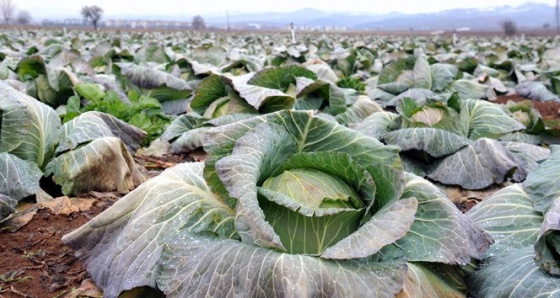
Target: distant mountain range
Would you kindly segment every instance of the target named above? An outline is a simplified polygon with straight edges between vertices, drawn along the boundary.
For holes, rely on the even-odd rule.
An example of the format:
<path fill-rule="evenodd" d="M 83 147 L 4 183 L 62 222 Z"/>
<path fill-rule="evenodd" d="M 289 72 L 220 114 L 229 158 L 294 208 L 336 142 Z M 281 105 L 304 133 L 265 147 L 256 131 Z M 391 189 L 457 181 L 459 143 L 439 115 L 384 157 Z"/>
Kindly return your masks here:
<path fill-rule="evenodd" d="M 462 28 L 469 28 L 473 30 L 501 30 L 500 23 L 506 20 L 513 20 L 520 29 L 533 29 L 542 28 L 547 24 L 554 28 L 555 20 L 554 7 L 546 4 L 529 2 L 520 6 L 505 6 L 488 9 L 456 9 L 443 11 L 435 13 L 409 14 L 394 12 L 386 14 L 374 14 L 370 13 L 356 14 L 337 12 L 327 12 L 312 8 L 283 13 L 234 14 L 229 16 L 229 23 L 232 28 L 241 28 L 249 26 L 255 28 L 287 28 L 291 22 L 299 28 L 314 30 L 342 28 L 349 30 L 408 30 L 412 29 L 425 31 L 446 30 L 452 30 Z M 227 26 L 227 19 L 225 15 L 221 17 L 211 17 L 205 18 L 206 24 L 221 27 Z"/>

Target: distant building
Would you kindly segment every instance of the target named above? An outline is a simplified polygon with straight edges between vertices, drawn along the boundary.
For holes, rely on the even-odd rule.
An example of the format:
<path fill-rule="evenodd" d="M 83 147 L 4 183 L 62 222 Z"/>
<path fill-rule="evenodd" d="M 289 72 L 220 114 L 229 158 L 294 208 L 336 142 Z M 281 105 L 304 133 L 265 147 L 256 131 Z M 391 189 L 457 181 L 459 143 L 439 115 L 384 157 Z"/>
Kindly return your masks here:
<path fill-rule="evenodd" d="M 155 20 L 157 21 L 141 20 L 108 20 L 104 22 L 104 26 L 108 28 L 120 28 L 143 29 L 191 29 L 192 27 L 191 22 L 169 21 Z"/>
<path fill-rule="evenodd" d="M 316 31 L 333 32 L 346 31 L 348 27 L 344 26 L 338 26 L 334 25 L 330 26 L 323 26 L 303 25 L 298 25 L 300 26 L 296 26 L 293 28 L 299 31 Z"/>
<path fill-rule="evenodd" d="M 52 26 L 57 27 L 86 27 L 90 25 L 88 22 L 82 19 L 74 18 L 66 18 L 68 19 L 58 20 L 43 20 L 42 24 L 43 26 L 52 27 Z"/>
<path fill-rule="evenodd" d="M 259 30 L 261 29 L 261 24 L 257 23 L 248 23 L 247 26 L 248 29 Z"/>
<path fill-rule="evenodd" d="M 100 21 L 99 27 L 102 28 L 129 29 L 157 29 L 168 30 L 191 29 L 192 26 L 191 22 L 168 21 L 131 20 L 112 19 L 110 20 Z M 90 26 L 90 23 L 82 19 L 70 18 L 72 19 L 56 20 L 44 20 L 42 24 L 43 26 L 52 27 L 86 27 Z"/>

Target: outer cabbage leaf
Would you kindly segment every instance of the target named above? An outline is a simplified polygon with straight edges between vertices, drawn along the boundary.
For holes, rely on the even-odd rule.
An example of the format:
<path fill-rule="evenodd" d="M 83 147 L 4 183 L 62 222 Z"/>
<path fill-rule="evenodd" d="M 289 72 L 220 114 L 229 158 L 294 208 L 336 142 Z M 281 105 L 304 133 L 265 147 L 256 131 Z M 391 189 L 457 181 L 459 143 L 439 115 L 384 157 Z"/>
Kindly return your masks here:
<path fill-rule="evenodd" d="M 495 138 L 505 134 L 525 129 L 525 126 L 509 115 L 507 113 L 502 106 L 481 100 L 470 99 L 461 101 L 461 117 L 460 122 L 468 123 L 469 129 L 469 133 L 468 137 L 471 139 L 477 139 L 483 137 L 488 137 Z"/>
<path fill-rule="evenodd" d="M 560 146 L 551 146 L 551 153 L 549 158 L 541 163 L 536 169 L 529 173 L 523 185 L 529 195 L 530 199 L 534 202 L 534 209 L 542 213 L 546 213 L 552 204 L 560 195 Z"/>
<path fill-rule="evenodd" d="M 188 131 L 184 133 L 171 143 L 170 153 L 175 154 L 187 153 L 199 148 L 203 147 L 203 143 L 206 132 L 212 127 L 200 127 Z"/>
<path fill-rule="evenodd" d="M 227 77 L 213 74 L 200 81 L 195 90 L 195 94 L 189 105 L 190 109 L 195 112 L 208 118 L 213 118 L 221 116 L 220 114 L 245 113 L 257 113 L 256 109 L 242 97 L 241 97 L 231 90 L 237 86 L 242 90 L 245 90 L 245 79 L 241 80 L 237 78 L 233 80 Z M 243 93 L 244 96 L 248 94 Z M 251 98 L 250 100 L 255 100 Z"/>
<path fill-rule="evenodd" d="M 495 183 L 503 183 L 511 170 L 518 167 L 516 160 L 511 153 L 504 148 L 498 141 L 486 138 L 482 138 L 463 148 L 454 154 L 446 157 L 429 173 L 428 177 L 445 184 L 458 185 L 466 189 L 482 189 Z"/>
<path fill-rule="evenodd" d="M 464 100 L 475 100 L 484 98 L 489 87 L 470 80 L 461 79 L 452 83 L 449 87 L 450 90 L 458 93 L 459 97 Z"/>
<path fill-rule="evenodd" d="M 540 267 L 547 272 L 558 277 L 560 274 L 560 259 L 559 255 L 560 249 L 560 195 L 553 203 L 550 209 L 546 214 L 538 236 L 538 240 L 535 246 L 536 255 L 535 260 Z"/>
<path fill-rule="evenodd" d="M 395 98 L 395 95 L 391 93 L 376 87 L 368 87 L 366 90 L 367 95 L 372 99 L 379 103 L 384 108 L 390 105 L 387 104 L 394 98 Z"/>
<path fill-rule="evenodd" d="M 371 115 L 378 112 L 382 111 L 382 108 L 376 103 L 366 96 L 359 96 L 357 100 L 349 107 L 342 113 L 335 115 L 336 121 L 346 126 L 352 127 L 362 122 L 366 118 Z"/>
<path fill-rule="evenodd" d="M 418 201 L 414 198 L 395 201 L 391 204 L 375 213 L 371 219 L 370 219 L 357 230 L 334 245 L 326 249 L 321 255 L 322 258 L 333 259 L 353 259 L 371 256 L 379 251 L 385 246 L 391 244 L 406 235 L 410 228 L 415 218 L 415 214 L 418 206 Z"/>
<path fill-rule="evenodd" d="M 428 61 L 425 56 L 418 56 L 416 60 L 413 70 L 414 84 L 414 88 L 418 88 L 432 90 L 432 74 L 430 65 Z"/>
<path fill-rule="evenodd" d="M 402 198 L 417 198 L 419 204 L 414 223 L 407 235 L 381 251 L 387 257 L 394 257 L 403 252 L 410 262 L 435 262 L 447 264 L 465 264 L 473 258 L 480 259 L 492 242 L 490 236 L 459 211 L 456 207 L 438 188 L 426 180 L 411 174 L 406 174 L 405 187 Z"/>
<path fill-rule="evenodd" d="M 482 268 L 473 274 L 468 283 L 471 294 L 477 297 L 556 297 L 560 294 L 560 279 L 553 277 L 538 267 L 534 260 L 534 249 L 530 246 L 523 248 L 507 252 L 498 256 L 487 259 Z"/>
<path fill-rule="evenodd" d="M 387 133 L 383 137 L 384 141 L 388 144 L 400 146 L 402 151 L 407 151 L 413 149 L 422 150 L 434 157 L 439 157 L 451 154 L 470 144 L 470 140 L 453 133 L 441 129 L 431 128 L 406 128 Z"/>
<path fill-rule="evenodd" d="M 326 64 L 313 64 L 305 66 L 307 69 L 312 71 L 316 74 L 318 79 L 333 83 L 336 83 L 339 79 L 335 72 Z"/>
<path fill-rule="evenodd" d="M 18 201 L 28 196 L 35 194 L 39 188 L 39 180 L 42 176 L 42 173 L 35 163 L 23 160 L 14 155 L 2 151 L 0 154 L 0 221 L 15 210 Z"/>
<path fill-rule="evenodd" d="M 408 297 L 412 298 L 439 297 L 460 298 L 465 296 L 466 287 L 463 281 L 463 276 L 459 273 L 457 268 L 455 267 L 438 264 L 418 263 L 407 263 L 408 269 L 407 279 L 405 283 L 403 291 L 395 297 L 402 298 Z"/>
<path fill-rule="evenodd" d="M 296 88 L 298 99 L 294 108 L 300 110 L 308 109 L 318 110 L 324 105 L 323 101 L 328 103 L 328 108 L 326 108 L 330 114 L 335 115 L 345 112 L 347 110 L 347 106 L 356 101 L 349 98 L 352 97 L 343 89 L 335 85 L 335 84 L 319 80 L 314 81 L 305 77 L 300 77 L 296 79 Z M 311 108 L 314 104 L 315 107 Z"/>
<path fill-rule="evenodd" d="M 134 65 L 120 64 L 122 75 L 128 79 L 133 84 L 143 89 L 150 90 L 146 93 L 151 97 L 155 98 L 162 102 L 166 101 L 184 99 L 189 97 L 193 91 L 192 85 L 189 83 L 168 73 L 152 68 Z"/>
<path fill-rule="evenodd" d="M 95 139 L 85 145 L 64 153 L 55 158 L 47 165 L 46 170 L 47 175 L 53 174 L 53 180 L 58 184 L 62 186 L 62 192 L 67 195 L 73 194 L 76 195 L 85 193 L 89 191 L 118 191 L 125 192 L 131 190 L 142 182 L 143 177 L 138 170 L 132 157 L 124 145 L 121 139 L 114 137 L 104 137 Z"/>
<path fill-rule="evenodd" d="M 406 154 L 401 154 L 401 159 L 403 166 L 404 171 L 414 174 L 420 177 L 425 178 L 427 174 L 426 169 L 429 168 L 424 161 L 413 156 L 410 156 Z"/>
<path fill-rule="evenodd" d="M 394 97 L 388 102 L 384 103 L 383 107 L 388 107 L 399 106 L 400 102 L 405 98 L 409 98 L 419 105 L 425 105 L 428 98 L 436 97 L 436 94 L 430 90 L 426 89 L 416 88 L 412 88 Z"/>
<path fill-rule="evenodd" d="M 172 141 L 178 138 L 184 133 L 188 131 L 196 128 L 202 125 L 206 119 L 195 113 L 189 113 L 187 114 L 181 115 L 174 119 L 169 125 L 161 136 L 160 138 L 165 141 Z"/>
<path fill-rule="evenodd" d="M 158 279 L 158 284 L 168 297 L 197 297 L 216 296 L 225 297 L 232 296 L 255 297 L 272 295 L 287 297 L 347 297 L 351 296 L 370 297 L 392 297 L 401 290 L 406 272 L 406 264 L 398 261 L 384 263 L 356 261 L 331 261 L 309 256 L 285 254 L 231 240 L 208 239 L 185 234 L 176 236 L 164 249 L 162 262 L 162 272 Z"/>
<path fill-rule="evenodd" d="M 15 199 L 1 193 L 0 194 L 0 225 L 4 219 L 8 218 L 8 217 L 11 213 L 15 212 L 15 208 L 18 204 L 18 200 Z"/>
<path fill-rule="evenodd" d="M 200 63 L 195 60 L 190 59 L 188 62 L 190 65 L 195 76 L 205 77 L 205 76 L 214 74 L 219 73 L 219 69 L 218 67 L 208 63 Z"/>
<path fill-rule="evenodd" d="M 413 56 L 405 59 L 401 58 L 396 60 L 385 67 L 383 69 L 379 76 L 378 84 L 382 85 L 383 84 L 387 84 L 395 82 L 402 73 L 406 70 L 413 70 L 416 60 Z"/>
<path fill-rule="evenodd" d="M 191 85 L 184 81 L 168 73 L 152 68 L 127 64 L 121 64 L 121 73 L 130 80 L 130 82 L 141 88 L 152 89 L 164 86 L 171 88 L 178 91 L 192 91 Z"/>
<path fill-rule="evenodd" d="M 436 91 L 443 91 L 447 86 L 453 82 L 459 71 L 457 67 L 453 65 L 447 64 L 438 63 L 430 65 L 432 82 L 431 83 L 431 90 Z"/>
<path fill-rule="evenodd" d="M 0 142 L 0 147 L 1 151 L 12 153 L 22 159 L 34 162 L 41 168 L 46 164 L 53 155 L 56 146 L 60 140 L 60 132 L 61 120 L 53 109 L 31 97 L 24 94 L 3 83 L 0 86 L 0 115 L 1 119 Z"/>
<path fill-rule="evenodd" d="M 498 254 L 509 249 L 518 249 L 532 245 L 536 241 L 543 219 L 543 215 L 533 209 L 533 205 L 524 189 L 518 184 L 507 187 L 497 192 L 493 195 L 474 206 L 466 215 L 469 218 L 491 235 L 495 242 L 486 253 L 491 256 Z"/>
<path fill-rule="evenodd" d="M 230 81 L 234 89 L 234 90 L 238 92 L 240 97 L 246 100 L 248 104 L 258 111 L 266 113 L 268 112 L 272 112 L 284 109 L 291 109 L 295 103 L 295 98 L 279 90 L 255 85 L 247 84 L 244 79 L 235 78 Z"/>
<path fill-rule="evenodd" d="M 218 75 L 212 74 L 201 81 L 197 86 L 195 90 L 195 94 L 190 104 L 190 108 L 194 111 L 202 115 L 208 106 L 213 102 L 218 99 L 228 95 L 226 88 L 226 83 L 222 77 Z"/>
<path fill-rule="evenodd" d="M 550 154 L 550 149 L 534 145 L 516 142 L 502 142 L 505 148 L 511 153 L 515 160 L 518 166 L 513 176 L 513 181 L 520 182 L 525 180 L 529 172 L 533 171 L 538 166 L 539 162 L 548 158 Z"/>
<path fill-rule="evenodd" d="M 131 153 L 136 152 L 145 136 L 146 132 L 121 120 L 111 115 L 104 113 L 94 111 L 90 111 L 82 114 L 79 116 L 64 124 L 61 141 L 56 150 L 57 154 L 70 150 L 72 150 L 81 145 L 92 141 L 98 138 L 107 137 L 116 137 L 121 139 Z"/>
<path fill-rule="evenodd" d="M 201 46 L 193 49 L 191 52 L 194 60 L 200 63 L 206 63 L 211 64 L 217 66 L 221 66 L 226 62 L 227 58 L 227 52 L 225 48 L 221 46 Z"/>
<path fill-rule="evenodd" d="M 248 72 L 256 72 L 262 70 L 265 62 L 262 57 L 247 55 L 241 55 L 233 59 L 233 61 L 221 67 L 220 72 L 223 73 L 229 72 L 234 74 Z"/>
<path fill-rule="evenodd" d="M 414 82 L 415 84 L 413 73 L 412 71 L 405 71 L 398 76 L 396 81 L 391 83 L 382 84 L 378 84 L 377 87 L 383 91 L 387 92 L 391 94 L 400 94 L 414 87 Z"/>
<path fill-rule="evenodd" d="M 229 124 L 234 122 L 251 118 L 256 115 L 250 114 L 232 114 L 210 120 L 208 120 L 195 114 L 186 114 L 178 117 L 171 123 L 161 137 L 162 141 L 171 142 L 170 150 L 169 151 L 174 154 L 178 154 L 192 151 L 203 146 L 206 132 L 214 126 L 219 126 Z"/>
<path fill-rule="evenodd" d="M 181 231 L 185 233 L 198 233 L 209 232 L 224 237 L 235 237 L 233 226 L 234 211 L 212 193 L 202 177 L 204 165 L 200 163 L 184 163 L 168 169 L 158 176 L 143 184 L 85 225 L 63 237 L 63 242 L 77 251 L 77 256 L 83 261 L 96 284 L 104 289 L 104 295 L 108 297 L 116 297 L 124 290 L 142 286 L 156 287 L 156 279 L 160 269 L 158 263 L 166 241 Z"/>
<path fill-rule="evenodd" d="M 248 84 L 286 92 L 290 84 L 296 85 L 296 77 L 305 77 L 314 80 L 318 79 L 315 73 L 303 67 L 295 65 L 291 65 L 289 66 L 277 67 L 264 69 L 256 73 L 248 82 Z"/>
<path fill-rule="evenodd" d="M 168 63 L 170 59 L 166 53 L 161 45 L 156 42 L 151 41 L 145 44 L 141 47 L 137 51 L 134 56 L 135 63 L 149 62 L 164 63 Z"/>
<path fill-rule="evenodd" d="M 354 89 L 346 88 L 341 88 L 332 83 L 319 80 L 314 81 L 304 77 L 300 77 L 296 79 L 297 84 L 296 88 L 297 94 L 297 99 L 293 109 L 300 110 L 321 110 L 326 113 L 333 115 L 337 122 L 350 127 L 356 125 L 368 116 L 376 112 L 382 111 L 382 107 L 367 96 L 360 95 Z"/>
<path fill-rule="evenodd" d="M 382 111 L 373 114 L 369 116 L 360 123 L 354 127 L 354 131 L 355 130 L 362 133 L 367 136 L 380 140 L 388 132 L 396 129 L 400 127 L 400 117 L 398 114 Z"/>
<path fill-rule="evenodd" d="M 560 142 L 557 138 L 551 137 L 544 135 L 536 135 L 530 134 L 523 132 L 516 132 L 512 133 L 506 134 L 499 138 L 499 140 L 509 142 L 516 142 L 536 145 L 543 144 L 557 144 Z"/>
<path fill-rule="evenodd" d="M 244 243 L 253 244 L 263 247 L 284 251 L 285 249 L 280 239 L 269 222 L 265 220 L 265 215 L 257 200 L 257 185 L 265 179 L 280 174 L 279 169 L 287 157 L 297 152 L 297 143 L 293 136 L 282 126 L 270 123 L 262 123 L 238 139 L 231 155 L 220 159 L 216 164 L 217 174 L 227 190 L 230 196 L 237 200 L 236 219 L 236 228 Z"/>
<path fill-rule="evenodd" d="M 517 85 L 515 90 L 520 96 L 542 102 L 549 101 L 560 101 L 560 98 L 555 94 L 548 90 L 545 85 L 541 82 L 525 81 Z"/>
<path fill-rule="evenodd" d="M 228 115 L 217 118 L 212 119 L 205 122 L 206 124 L 217 127 L 220 126 L 230 124 L 235 122 L 247 120 L 259 115 L 251 114 L 231 114 L 229 115 Z"/>

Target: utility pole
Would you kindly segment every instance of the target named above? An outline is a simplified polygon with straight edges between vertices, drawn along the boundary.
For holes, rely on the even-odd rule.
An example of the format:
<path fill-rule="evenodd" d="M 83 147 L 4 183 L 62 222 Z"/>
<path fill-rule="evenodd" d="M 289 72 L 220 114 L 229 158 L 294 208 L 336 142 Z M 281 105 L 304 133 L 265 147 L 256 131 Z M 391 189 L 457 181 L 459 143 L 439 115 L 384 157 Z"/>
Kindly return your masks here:
<path fill-rule="evenodd" d="M 226 14 L 227 26 L 227 30 L 229 33 L 230 29 L 229 14 L 229 12 L 230 11 L 226 10 Z"/>
<path fill-rule="evenodd" d="M 294 27 L 294 23 L 293 22 L 289 25 L 291 26 L 291 30 L 292 44 L 296 44 L 295 31 Z"/>
<path fill-rule="evenodd" d="M 556 0 L 555 17 L 556 15 L 556 26 L 557 34 L 560 34 L 560 0 Z"/>

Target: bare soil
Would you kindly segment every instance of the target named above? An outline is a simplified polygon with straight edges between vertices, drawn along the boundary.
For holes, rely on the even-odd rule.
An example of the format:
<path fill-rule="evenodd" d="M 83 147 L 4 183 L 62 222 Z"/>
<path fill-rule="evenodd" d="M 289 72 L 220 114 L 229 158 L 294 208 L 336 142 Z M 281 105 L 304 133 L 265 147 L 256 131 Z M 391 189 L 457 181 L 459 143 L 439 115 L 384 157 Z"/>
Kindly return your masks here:
<path fill-rule="evenodd" d="M 57 215 L 48 209 L 40 209 L 27 224 L 15 232 L 11 232 L 0 229 L 0 298 L 23 297 L 37 298 L 52 297 L 102 297 L 102 293 L 94 287 L 82 263 L 75 257 L 73 252 L 61 242 L 61 237 L 86 223 L 92 218 L 106 209 L 125 194 L 121 193 L 100 193 L 92 192 L 80 198 L 93 200 L 93 206 L 88 210 L 72 213 L 68 215 Z M 157 176 L 161 171 L 178 163 L 194 161 L 204 155 L 199 152 L 187 155 L 171 155 L 160 157 L 137 156 L 135 159 L 146 178 Z"/>
<path fill-rule="evenodd" d="M 542 116 L 545 123 L 548 127 L 556 129 L 560 129 L 560 102 L 550 102 L 552 101 L 544 102 L 532 101 L 534 107 L 539 111 Z M 517 102 L 528 100 L 530 100 L 515 94 L 514 95 L 502 96 L 498 97 L 494 103 L 499 103 L 504 104 L 511 100 Z"/>
<path fill-rule="evenodd" d="M 92 208 L 86 211 L 74 212 L 68 215 L 56 215 L 46 209 L 39 210 L 28 224 L 15 232 L 0 231 L 0 298 L 20 297 L 100 297 L 101 293 L 95 289 L 82 263 L 74 256 L 73 252 L 61 242 L 61 237 L 79 227 L 98 214 L 109 207 L 124 194 L 114 193 L 101 194 L 93 193 L 85 197 L 95 200 Z M 200 160 L 204 158 L 203 152 L 195 152 L 194 154 L 157 157 L 138 156 L 134 158 L 148 178 L 155 176 L 164 169 L 179 163 Z M 556 129 L 560 129 L 560 103 L 550 102 L 534 102 L 534 106 L 538 109 L 548 124 L 553 123 Z M 499 97 L 496 103 L 505 103 L 509 100 L 519 101 L 527 100 L 517 95 Z M 465 211 L 474 206 L 477 202 L 470 201 L 458 207 Z"/>
<path fill-rule="evenodd" d="M 83 265 L 74 255 L 72 251 L 61 242 L 61 237 L 82 225 L 111 205 L 117 200 L 119 196 L 97 197 L 97 201 L 91 209 L 83 212 L 66 215 L 55 215 L 46 209 L 38 210 L 31 221 L 19 230 L 13 233 L 7 232 L 1 232 L 0 237 L 0 297 L 66 297 L 78 291 L 82 282 L 89 277 Z"/>

